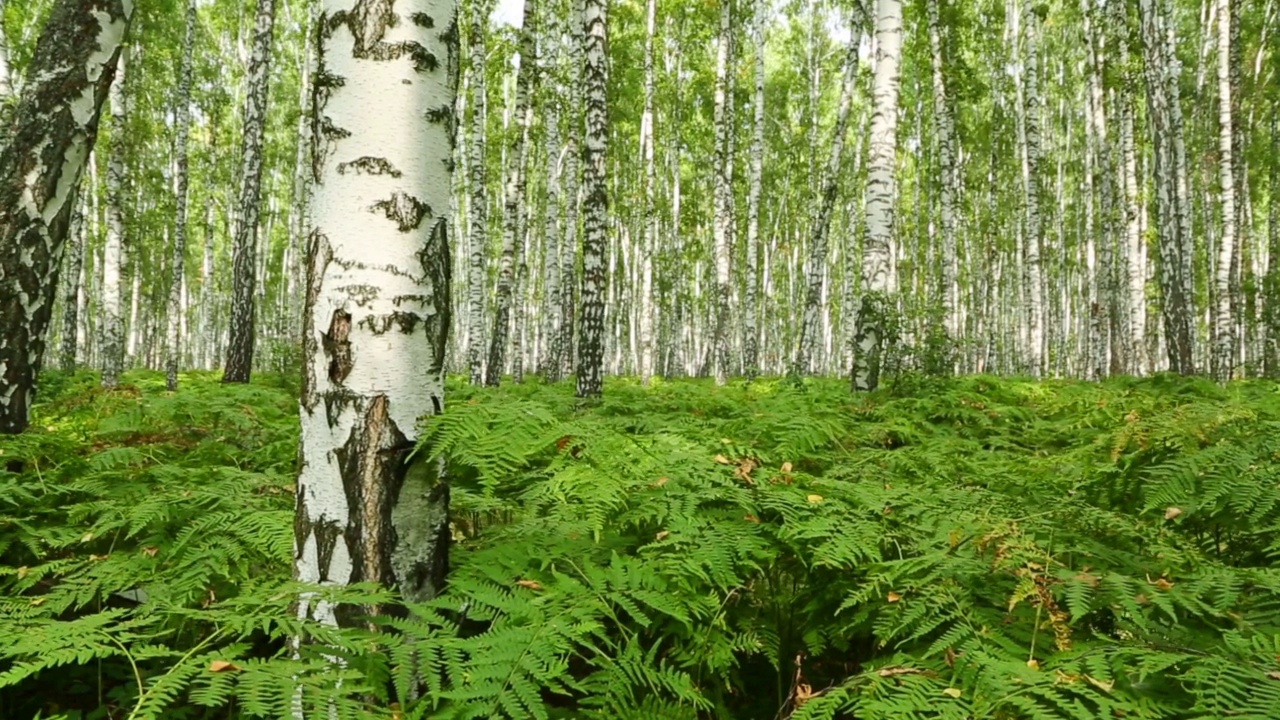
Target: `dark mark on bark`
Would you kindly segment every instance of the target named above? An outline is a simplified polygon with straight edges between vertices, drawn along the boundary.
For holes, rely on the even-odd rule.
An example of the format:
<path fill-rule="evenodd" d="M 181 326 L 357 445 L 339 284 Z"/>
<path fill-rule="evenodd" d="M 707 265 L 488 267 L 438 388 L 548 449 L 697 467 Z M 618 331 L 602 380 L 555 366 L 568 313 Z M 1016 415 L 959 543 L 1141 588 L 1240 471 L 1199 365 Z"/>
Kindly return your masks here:
<path fill-rule="evenodd" d="M 329 330 L 323 336 L 324 353 L 329 359 L 328 375 L 331 382 L 336 385 L 340 385 L 350 373 L 353 365 L 349 337 L 351 326 L 351 315 L 343 309 L 336 309 L 333 313 Z"/>
<path fill-rule="evenodd" d="M 356 174 L 375 175 L 388 175 L 394 178 L 400 178 L 403 173 L 394 167 L 386 158 L 365 156 L 349 162 L 339 163 L 336 169 L 339 174 L 344 175 L 349 171 Z"/>
<path fill-rule="evenodd" d="M 424 218 L 432 213 L 431 207 L 403 191 L 398 191 L 389 198 L 378 202 L 372 206 L 370 210 L 381 211 L 387 218 L 396 222 L 399 230 L 403 232 L 409 232 L 419 227 Z"/>

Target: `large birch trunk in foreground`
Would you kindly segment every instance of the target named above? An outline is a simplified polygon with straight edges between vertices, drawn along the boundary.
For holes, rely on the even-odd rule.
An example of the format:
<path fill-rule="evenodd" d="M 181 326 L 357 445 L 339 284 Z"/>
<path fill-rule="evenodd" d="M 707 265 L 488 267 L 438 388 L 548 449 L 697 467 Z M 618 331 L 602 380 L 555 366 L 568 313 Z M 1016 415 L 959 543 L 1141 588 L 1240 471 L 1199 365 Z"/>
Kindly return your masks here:
<path fill-rule="evenodd" d="M 253 361 L 256 333 L 257 235 L 261 201 L 261 183 L 272 39 L 275 16 L 275 0 L 258 0 L 252 55 L 249 63 L 244 118 L 244 132 L 242 148 L 242 181 L 238 200 L 239 220 L 237 224 L 233 255 L 233 282 L 229 337 L 223 382 L 249 382 Z"/>
<path fill-rule="evenodd" d="M 448 487 L 432 462 L 407 457 L 415 445 L 418 418 L 442 412 L 446 345 L 451 308 L 448 233 L 457 64 L 456 3 L 452 0 L 325 0 L 319 23 L 313 116 L 313 165 L 316 181 L 312 202 L 304 322 L 304 372 L 301 404 L 302 442 L 295 525 L 296 574 L 301 581 L 338 584 L 369 581 L 396 586 L 406 600 L 421 602 L 442 589 L 448 553 Z M 299 613 L 330 622 L 347 622 L 345 610 L 303 600 Z"/>
<path fill-rule="evenodd" d="M 894 212 L 898 102 L 902 40 L 902 5 L 900 0 L 879 0 L 876 21 L 877 45 L 873 94 L 874 110 L 871 123 L 869 176 L 866 192 L 866 230 L 863 267 L 863 287 L 857 306 L 849 309 L 855 314 L 855 341 L 852 384 L 854 390 L 874 390 L 878 385 L 889 316 L 893 309 L 891 298 L 894 286 L 890 268 L 894 225 Z"/>
<path fill-rule="evenodd" d="M 14 112 L 12 141 L 0 148 L 0 433 L 19 433 L 27 426 L 56 292 L 58 270 L 73 210 L 75 191 L 96 138 L 101 107 L 108 94 L 133 8 L 132 0 L 60 0 L 53 9 L 35 49 L 22 99 Z"/>

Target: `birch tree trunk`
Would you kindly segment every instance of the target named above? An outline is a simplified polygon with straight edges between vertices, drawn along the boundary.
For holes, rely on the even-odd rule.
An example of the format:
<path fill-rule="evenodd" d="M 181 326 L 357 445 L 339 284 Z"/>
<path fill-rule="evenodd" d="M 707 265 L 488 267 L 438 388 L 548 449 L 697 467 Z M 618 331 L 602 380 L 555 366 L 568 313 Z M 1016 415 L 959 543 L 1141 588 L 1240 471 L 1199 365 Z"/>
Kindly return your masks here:
<path fill-rule="evenodd" d="M 1270 204 L 1268 219 L 1268 248 L 1263 300 L 1265 332 L 1264 371 L 1266 377 L 1272 379 L 1280 378 L 1280 203 L 1273 200 Z M 1269 181 L 1271 189 L 1280 188 L 1280 99 L 1273 98 L 1272 102 L 1270 127 L 1271 145 L 1271 157 Z"/>
<path fill-rule="evenodd" d="M 483 381 L 484 360 L 483 333 L 488 210 L 486 144 L 487 103 L 486 76 L 486 35 L 488 3 L 483 0 L 472 0 L 469 32 L 472 93 L 471 153 L 470 178 L 469 228 L 468 307 L 470 332 L 468 340 L 468 364 L 471 385 L 480 385 Z"/>
<path fill-rule="evenodd" d="M 47 331 L 57 290 L 58 271 L 73 211 L 75 190 L 96 137 L 101 106 L 108 94 L 133 8 L 132 0 L 59 0 L 53 7 L 34 51 L 24 91 L 13 114 L 13 141 L 0 148 L 0 433 L 17 434 L 26 428 L 47 339 Z"/>
<path fill-rule="evenodd" d="M 654 263 L 658 230 L 655 203 L 656 176 L 654 119 L 655 71 L 654 55 L 657 9 L 657 0 L 646 0 L 646 35 L 644 49 L 644 106 L 641 124 L 641 150 L 644 167 L 643 196 L 643 215 L 644 231 L 640 256 L 639 341 L 640 346 L 638 374 L 643 385 L 648 386 L 654 373 L 654 316 L 655 308 L 653 299 Z"/>
<path fill-rule="evenodd" d="M 1164 13 L 1157 0 L 1139 0 L 1148 102 L 1154 150 L 1154 172 L 1156 188 L 1160 254 L 1159 277 L 1162 293 L 1162 313 L 1170 371 L 1191 375 L 1194 371 L 1194 341 L 1191 304 L 1191 270 L 1189 218 L 1186 208 L 1185 151 L 1183 147 L 1181 111 L 1178 98 L 1176 64 L 1168 52 Z"/>
<path fill-rule="evenodd" d="M 850 38 L 845 59 L 838 110 L 828 161 L 823 176 L 814 216 L 810 226 L 803 315 L 797 340 L 792 373 L 798 378 L 813 372 L 813 359 L 818 346 L 824 270 L 827 263 L 829 230 L 836 203 L 846 140 L 859 65 L 859 45 L 865 21 L 860 10 L 855 9 L 850 25 Z"/>
<path fill-rule="evenodd" d="M 577 367 L 577 397 L 600 397 L 602 390 L 605 321 L 606 269 L 606 238 L 608 203 L 606 168 L 608 132 L 607 97 L 606 17 L 607 0 L 583 0 L 580 32 L 583 38 L 583 83 L 585 99 L 585 131 L 582 155 L 583 171 L 584 213 L 581 305 Z"/>
<path fill-rule="evenodd" d="M 1045 290 L 1044 271 L 1041 262 L 1041 251 L 1044 245 L 1043 219 L 1041 212 L 1041 119 L 1043 103 L 1040 86 L 1038 54 L 1040 17 L 1038 8 L 1028 5 L 1023 14 L 1024 65 L 1023 80 L 1023 106 L 1019 109 L 1025 129 L 1022 164 L 1024 204 L 1024 236 L 1023 271 L 1028 303 L 1026 311 L 1029 338 L 1026 359 L 1028 372 L 1034 377 L 1040 377 L 1045 371 L 1045 351 L 1046 347 L 1044 294 Z"/>
<path fill-rule="evenodd" d="M 959 216 L 956 210 L 959 182 L 955 159 L 956 147 L 954 120 L 946 88 L 942 26 L 939 15 L 939 0 L 927 0 L 927 9 L 932 62 L 933 94 L 938 150 L 942 252 L 941 269 L 937 294 L 944 328 L 950 338 L 955 339 L 961 330 L 958 312 L 957 256 L 956 252 Z"/>
<path fill-rule="evenodd" d="M 731 181 L 729 176 L 731 159 L 728 154 L 729 122 L 729 104 L 733 101 L 728 92 L 728 80 L 732 26 L 732 0 L 720 0 L 720 19 L 716 63 L 714 122 L 715 130 L 713 249 L 716 284 L 713 309 L 714 325 L 712 348 L 712 361 L 717 385 L 723 385 L 728 381 L 729 367 L 729 306 L 731 287 L 730 218 L 732 199 Z"/>
<path fill-rule="evenodd" d="M 458 53 L 455 0 L 324 0 L 317 51 L 313 154 L 316 181 L 312 203 L 304 323 L 304 373 L 301 400 L 302 438 L 295 521 L 296 576 L 301 581 L 342 585 L 366 580 L 397 587 L 402 597 L 415 603 L 432 598 L 442 589 L 448 561 L 448 486 L 435 463 L 409 456 L 415 444 L 417 419 L 443 410 L 444 364 L 450 318 L 448 219 Z M 353 616 L 379 609 L 335 607 L 303 597 L 298 613 L 331 623 L 351 623 Z"/>
<path fill-rule="evenodd" d="M 584 130 L 582 83 L 584 40 L 582 32 L 583 0 L 573 0 L 568 41 L 562 46 L 559 60 L 564 61 L 567 84 L 565 115 L 568 131 L 565 136 L 564 164 L 565 223 L 561 259 L 561 298 L 558 346 L 561 369 L 558 377 L 576 372 L 576 361 L 574 339 L 578 308 L 574 293 L 578 290 L 577 270 L 582 238 L 580 233 L 581 173 L 581 140 Z"/>
<path fill-rule="evenodd" d="M 185 277 L 185 266 L 187 231 L 187 199 L 189 179 L 188 144 L 191 114 L 190 107 L 194 37 L 196 32 L 197 9 L 196 0 L 191 0 L 186 9 L 186 32 L 178 81 L 176 119 L 177 130 L 176 149 L 175 227 L 168 299 L 169 311 L 165 368 L 167 389 L 174 392 L 177 388 L 177 377 L 182 350 L 182 321 L 185 317 L 182 288 Z"/>
<path fill-rule="evenodd" d="M 504 196 L 503 241 L 500 260 L 495 309 L 486 369 L 485 385 L 499 386 L 504 368 L 507 350 L 513 338 L 511 331 L 516 265 L 517 244 L 523 241 L 526 182 L 525 173 L 527 141 L 532 120 L 531 91 L 536 71 L 536 31 L 537 17 L 535 0 L 524 0 L 523 22 L 520 37 L 520 62 L 517 72 L 513 119 L 518 126 L 508 145 Z M 519 352 L 514 352 L 513 363 L 519 367 L 523 360 Z"/>
<path fill-rule="evenodd" d="M 874 109 L 871 121 L 869 177 L 866 192 L 866 230 L 864 248 L 862 292 L 856 306 L 850 309 L 855 313 L 855 333 L 851 382 L 854 391 L 872 391 L 878 386 L 890 317 L 894 307 L 892 295 L 895 287 L 890 268 L 895 216 L 894 212 L 898 105 L 902 40 L 902 0 L 877 0 L 876 57 L 873 96 Z"/>
<path fill-rule="evenodd" d="M 554 7 L 545 13 L 547 46 L 542 55 L 543 74 L 550 92 L 544 107 L 546 198 L 546 208 L 544 222 L 544 248 L 543 269 L 545 280 L 545 291 L 542 312 L 541 344 L 538 369 L 550 383 L 560 380 L 560 311 L 565 284 L 562 274 L 560 221 L 562 154 L 560 132 L 560 101 L 564 86 L 556 78 L 555 56 L 550 50 L 551 44 L 560 44 L 563 32 Z"/>
<path fill-rule="evenodd" d="M 758 310 L 759 276 L 759 228 L 765 141 L 765 27 L 767 20 L 768 6 L 765 0 L 754 0 L 752 33 L 754 60 L 754 71 L 752 141 L 750 152 L 747 231 L 746 266 L 747 283 L 744 307 L 744 372 L 749 382 L 759 374 L 759 344 L 760 334 Z"/>
<path fill-rule="evenodd" d="M 68 235 L 63 282 L 63 303 L 64 311 L 62 321 L 59 367 L 64 370 L 75 370 L 81 318 L 79 310 L 81 291 L 83 260 L 85 245 L 85 195 L 92 194 L 92 183 L 88 183 L 89 187 L 76 192 L 77 197 L 72 200 L 75 206 Z M 92 166 L 94 159 L 91 152 L 88 163 Z"/>
<path fill-rule="evenodd" d="M 1217 0 L 1218 10 L 1217 24 L 1219 125 L 1219 165 L 1221 189 L 1221 235 L 1217 250 L 1217 264 L 1215 270 L 1215 334 L 1213 352 L 1211 358 L 1211 373 L 1216 380 L 1224 382 L 1231 378 L 1235 353 L 1234 324 L 1232 313 L 1232 270 L 1235 264 L 1235 247 L 1237 235 L 1236 182 L 1233 153 L 1235 143 L 1231 75 L 1232 12 L 1230 0 Z"/>
<path fill-rule="evenodd" d="M 242 177 L 238 202 L 239 216 L 233 250 L 232 271 L 233 284 L 230 326 L 223 382 L 248 383 L 251 375 L 256 340 L 256 283 L 257 235 L 261 202 L 261 183 L 263 163 L 263 152 L 275 10 L 275 0 L 258 0 L 252 52 L 248 68 L 244 118 Z"/>
<path fill-rule="evenodd" d="M 123 331 L 120 284 L 124 241 L 124 217 L 123 213 L 125 173 L 125 147 L 127 128 L 127 107 L 125 89 L 125 81 L 128 53 L 127 48 L 121 55 L 117 65 L 117 73 L 109 94 L 109 103 L 112 129 L 106 180 L 107 208 L 106 238 L 103 250 L 101 307 L 102 313 L 102 387 L 114 389 L 117 385 L 123 359 Z"/>
<path fill-rule="evenodd" d="M 7 0 L 0 0 L 0 107 L 2 107 L 14 93 L 11 72 L 6 32 L 5 15 Z"/>

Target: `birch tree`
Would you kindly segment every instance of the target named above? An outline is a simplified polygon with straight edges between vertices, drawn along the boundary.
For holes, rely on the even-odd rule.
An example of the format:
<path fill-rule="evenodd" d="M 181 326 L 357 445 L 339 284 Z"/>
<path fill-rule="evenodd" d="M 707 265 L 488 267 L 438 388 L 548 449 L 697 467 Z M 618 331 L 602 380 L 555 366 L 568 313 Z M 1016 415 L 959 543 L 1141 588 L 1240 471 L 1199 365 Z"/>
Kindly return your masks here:
<path fill-rule="evenodd" d="M 256 333 L 257 239 L 261 200 L 261 183 L 263 163 L 263 142 L 265 131 L 273 32 L 275 19 L 275 0 L 258 0 L 252 51 L 246 81 L 248 86 L 244 109 L 241 178 L 234 246 L 232 275 L 233 279 L 230 328 L 223 382 L 248 383 L 252 370 Z"/>
<path fill-rule="evenodd" d="M 296 575 L 301 581 L 342 585 L 366 580 L 395 586 L 408 601 L 426 601 L 442 589 L 448 556 L 448 487 L 437 466 L 419 455 L 411 460 L 419 419 L 443 410 L 444 364 L 450 314 L 448 230 L 458 50 L 456 7 L 454 0 L 323 0 L 315 75 L 313 167 L 316 179 L 311 214 L 304 323 L 304 369 L 301 402 L 302 436 L 295 525 Z M 359 609 L 337 608 L 303 597 L 298 613 L 329 623 L 347 623 Z"/>
<path fill-rule="evenodd" d="M 44 352 L 57 286 L 58 271 L 75 203 L 75 191 L 96 138 L 102 104 L 106 100 L 133 10 L 132 0 L 57 0 L 35 47 L 22 96 L 13 112 L 13 140 L 0 148 L 0 433 L 17 434 L 26 428 Z"/>
<path fill-rule="evenodd" d="M 470 334 L 468 340 L 468 364 L 471 384 L 476 385 L 483 383 L 484 351 L 483 321 L 485 285 L 485 254 L 487 243 L 488 178 L 486 156 L 487 88 L 486 81 L 486 32 L 488 3 L 483 0 L 472 0 L 469 28 L 470 59 L 473 70 L 471 77 L 472 99 L 471 146 L 469 221 L 468 307 Z"/>
<path fill-rule="evenodd" d="M 926 4 L 932 65 L 932 82 L 938 153 L 942 254 L 938 293 L 942 323 L 949 337 L 954 338 L 960 331 L 958 313 L 957 257 L 956 253 L 959 215 L 956 208 L 959 183 L 955 157 L 956 152 L 955 123 L 947 89 L 944 58 L 943 28 L 940 19 L 939 7 L 940 0 L 927 0 Z"/>
<path fill-rule="evenodd" d="M 656 177 L 654 119 L 655 72 L 654 51 L 657 11 L 657 0 L 646 0 L 646 32 L 644 48 L 644 106 L 641 122 L 641 151 L 644 175 L 642 216 L 644 225 L 640 264 L 641 281 L 640 285 L 639 334 L 640 349 L 639 372 L 641 383 L 648 386 L 654 372 L 654 317 L 655 307 L 653 302 L 654 256 L 656 251 L 658 227 L 655 205 Z"/>
<path fill-rule="evenodd" d="M 859 48 L 865 23 L 860 3 L 855 8 L 850 24 L 850 40 L 846 50 L 839 103 L 828 161 L 823 173 L 813 217 L 810 224 L 803 314 L 791 372 L 797 377 L 809 374 L 818 344 L 824 270 L 827 260 L 829 231 L 836 204 L 846 141 L 859 67 Z"/>
<path fill-rule="evenodd" d="M 583 0 L 580 27 L 583 53 L 583 83 L 585 102 L 585 131 L 582 147 L 584 225 L 583 229 L 582 282 L 579 321 L 579 339 L 577 357 L 577 397 L 599 397 L 602 391 L 605 322 L 606 266 L 606 240 L 608 201 L 606 168 L 608 133 L 606 30 L 608 0 Z"/>
<path fill-rule="evenodd" d="M 126 47 L 117 64 L 117 73 L 109 94 L 109 103 L 111 123 L 111 143 L 109 151 L 106 183 L 107 197 L 106 243 L 103 252 L 102 275 L 102 386 L 109 389 L 117 386 L 123 360 L 123 324 L 121 314 L 121 296 L 120 279 L 124 248 L 124 218 L 125 146 L 127 130 L 127 107 L 125 85 L 128 51 Z"/>
<path fill-rule="evenodd" d="M 1216 305 L 1214 309 L 1216 334 L 1211 359 L 1211 371 L 1215 379 L 1223 383 L 1231 377 L 1235 350 L 1231 279 L 1234 259 L 1238 217 L 1236 213 L 1236 179 L 1233 155 L 1236 139 L 1234 130 L 1231 70 L 1232 23 L 1233 14 L 1230 0 L 1216 0 L 1218 9 L 1217 23 L 1219 127 L 1219 149 L 1221 232 L 1219 240 L 1215 273 Z"/>
<path fill-rule="evenodd" d="M 1041 118 L 1043 103 L 1041 92 L 1039 70 L 1039 35 L 1042 7 L 1029 4 L 1022 16 L 1023 38 L 1022 104 L 1018 111 L 1024 131 L 1020 134 L 1021 144 L 1024 219 L 1023 248 L 1023 273 L 1028 303 L 1025 311 L 1029 338 L 1027 350 L 1027 369 L 1033 377 L 1038 377 L 1045 372 L 1046 335 L 1045 331 L 1044 272 L 1041 262 L 1041 253 L 1044 243 L 1043 219 L 1041 212 Z"/>
<path fill-rule="evenodd" d="M 854 391 L 870 391 L 877 387 L 880 379 L 882 358 L 894 306 L 892 295 L 896 285 L 890 271 L 894 223 L 898 99 L 902 42 L 902 0 L 877 0 L 875 73 L 873 88 L 873 113 L 871 121 L 869 175 L 866 193 L 866 228 L 862 274 L 862 290 L 854 308 L 855 344 L 851 380 Z"/>
<path fill-rule="evenodd" d="M 713 250 L 716 283 L 713 308 L 713 334 L 711 350 L 716 384 L 721 385 L 727 383 L 729 370 L 729 337 L 731 277 L 730 225 L 731 221 L 732 188 L 730 174 L 731 158 L 729 154 L 729 105 L 732 101 L 728 88 L 732 22 L 732 0 L 720 0 L 720 19 L 716 61 L 714 120 L 715 128 Z"/>
<path fill-rule="evenodd" d="M 765 146 L 765 88 L 766 78 L 765 55 L 765 31 L 768 9 L 766 0 L 755 0 L 753 4 L 752 33 L 754 68 L 752 138 L 748 182 L 746 270 L 747 280 L 744 307 L 744 373 L 749 381 L 759 373 L 759 316 L 758 312 L 760 223 L 762 186 Z"/>
<path fill-rule="evenodd" d="M 1160 261 L 1158 266 L 1162 297 L 1162 315 L 1170 370 L 1189 375 L 1194 372 L 1194 340 L 1191 304 L 1192 268 L 1190 225 L 1187 203 L 1182 115 L 1178 90 L 1176 60 L 1171 57 L 1166 19 L 1160 0 L 1139 0 L 1140 20 L 1144 57 L 1144 65 L 1154 156 L 1153 168 L 1156 190 Z"/>
<path fill-rule="evenodd" d="M 517 70 L 513 120 L 517 125 L 508 144 L 506 175 L 504 187 L 503 241 L 499 265 L 499 272 L 485 381 L 488 386 L 499 386 L 504 368 L 508 346 L 513 341 L 512 318 L 514 302 L 523 302 L 522 298 L 512 299 L 516 294 L 517 246 L 522 242 L 525 220 L 526 171 L 528 138 L 533 119 L 532 91 L 535 86 L 537 14 L 535 0 L 524 0 L 523 20 L 520 35 L 520 62 Z M 523 359 L 517 350 L 511 359 L 518 367 Z"/>
<path fill-rule="evenodd" d="M 182 281 L 185 275 L 185 264 L 187 237 L 187 207 L 189 179 L 188 144 L 191 113 L 190 106 L 194 38 L 197 28 L 197 8 L 195 0 L 191 0 L 186 7 L 186 26 L 179 72 L 176 105 L 177 136 L 175 150 L 176 159 L 174 244 L 172 254 L 168 300 L 168 336 L 165 367 L 167 389 L 171 391 L 177 390 L 177 375 L 182 355 L 182 343 L 181 322 L 183 315 Z"/>

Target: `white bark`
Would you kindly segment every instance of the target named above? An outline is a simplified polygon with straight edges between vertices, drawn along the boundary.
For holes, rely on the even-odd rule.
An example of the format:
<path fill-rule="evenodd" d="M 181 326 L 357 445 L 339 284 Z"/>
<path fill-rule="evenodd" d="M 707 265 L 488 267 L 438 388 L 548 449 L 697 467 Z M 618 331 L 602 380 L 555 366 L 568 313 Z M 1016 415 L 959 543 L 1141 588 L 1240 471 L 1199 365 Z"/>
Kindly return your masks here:
<path fill-rule="evenodd" d="M 1218 56 L 1219 143 L 1221 195 L 1220 205 L 1222 230 L 1218 247 L 1215 280 L 1216 295 L 1215 320 L 1216 335 L 1211 364 L 1214 378 L 1222 382 L 1230 379 L 1233 370 L 1234 348 L 1234 325 L 1231 303 L 1231 279 L 1235 258 L 1237 230 L 1236 192 L 1233 156 L 1234 149 L 1232 87 L 1230 70 L 1232 13 L 1229 8 L 1230 0 L 1217 0 Z"/>
<path fill-rule="evenodd" d="M 857 314 L 852 381 L 854 390 L 874 390 L 879 382 L 889 313 L 893 310 L 892 296 L 897 286 L 891 270 L 893 244 L 898 103 L 902 46 L 902 0 L 878 0 L 876 26 L 876 57 L 873 96 L 874 109 L 871 121 L 869 174 L 866 192 L 866 228 L 863 267 L 863 284 L 860 303 L 849 310 Z"/>
<path fill-rule="evenodd" d="M 186 30 L 178 81 L 176 118 L 177 132 L 176 145 L 174 242 L 169 282 L 168 332 L 165 366 L 167 388 L 171 391 L 177 390 L 177 375 L 182 356 L 185 319 L 185 263 L 188 225 L 187 208 L 189 178 L 188 145 L 191 116 L 190 109 L 194 41 L 197 30 L 197 11 L 196 0 L 191 0 L 186 7 Z"/>
<path fill-rule="evenodd" d="M 719 36 L 717 44 L 714 117 L 715 149 L 714 171 L 713 252 L 716 284 L 714 308 L 714 331 L 712 357 L 716 383 L 721 386 L 727 382 L 729 370 L 729 306 L 731 275 L 730 233 L 732 194 L 730 177 L 729 136 L 729 104 L 733 101 L 728 92 L 728 81 L 732 25 L 732 0 L 720 0 Z"/>
<path fill-rule="evenodd" d="M 581 31 L 584 60 L 583 81 L 585 100 L 585 131 L 582 156 L 584 201 L 583 256 L 583 274 L 577 370 L 577 396 L 582 397 L 597 397 L 602 393 L 606 283 L 605 261 L 608 196 L 606 181 L 606 165 L 608 136 L 607 93 L 608 70 L 606 52 L 607 0 L 585 0 L 582 5 Z"/>
<path fill-rule="evenodd" d="M 395 586 L 410 601 L 428 600 L 441 590 L 448 549 L 448 487 L 433 462 L 406 459 L 415 442 L 418 418 L 442 412 L 445 353 L 450 308 L 448 222 L 457 61 L 455 0 L 324 0 L 317 53 L 313 159 L 315 173 L 305 310 L 301 458 L 295 527 L 296 574 L 304 582 L 342 584 L 365 580 Z M 345 622 L 343 611 L 303 597 L 298 612 L 328 622 Z"/>
<path fill-rule="evenodd" d="M 657 9 L 657 0 L 646 0 L 646 36 L 644 50 L 644 106 L 641 124 L 641 151 L 644 168 L 644 197 L 643 216 L 644 230 L 640 255 L 639 349 L 639 373 L 642 384 L 648 385 L 654 373 L 654 319 L 655 305 L 653 301 L 654 260 L 657 242 L 657 219 L 655 205 L 656 168 L 654 146 L 654 116 L 655 74 L 654 49 Z"/>

